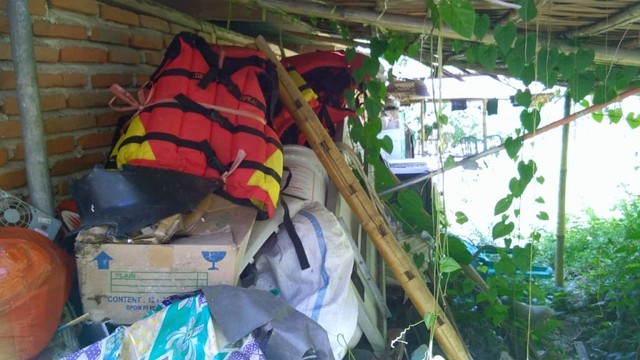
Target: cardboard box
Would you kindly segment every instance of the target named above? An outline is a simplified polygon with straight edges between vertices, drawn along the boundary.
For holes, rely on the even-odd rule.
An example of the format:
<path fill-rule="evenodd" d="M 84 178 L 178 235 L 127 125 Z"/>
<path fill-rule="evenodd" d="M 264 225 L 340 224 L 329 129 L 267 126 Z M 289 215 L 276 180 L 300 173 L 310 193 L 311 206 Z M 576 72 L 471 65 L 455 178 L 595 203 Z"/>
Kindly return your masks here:
<path fill-rule="evenodd" d="M 240 265 L 254 222 L 256 213 L 253 209 L 232 204 L 217 196 L 211 207 L 200 219 L 198 231 L 187 237 L 175 239 L 167 244 L 135 244 L 125 242 L 96 244 L 76 241 L 76 252 L 81 298 L 84 309 L 93 321 L 102 321 L 108 319 L 117 324 L 130 324 L 140 319 L 157 304 L 168 296 L 198 289 L 203 286 L 219 284 L 236 285 L 241 270 Z"/>

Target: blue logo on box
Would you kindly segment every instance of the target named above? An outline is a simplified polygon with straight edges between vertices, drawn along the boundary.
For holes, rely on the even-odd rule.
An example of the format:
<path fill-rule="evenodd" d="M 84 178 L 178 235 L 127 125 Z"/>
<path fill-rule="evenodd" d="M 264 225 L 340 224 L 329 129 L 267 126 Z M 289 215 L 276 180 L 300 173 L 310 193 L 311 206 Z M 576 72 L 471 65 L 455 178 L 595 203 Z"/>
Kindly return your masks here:
<path fill-rule="evenodd" d="M 109 268 L 109 262 L 114 259 L 112 258 L 107 254 L 103 251 L 101 251 L 93 260 L 97 262 L 97 265 L 99 270 L 108 270 Z"/>
<path fill-rule="evenodd" d="M 206 260 L 212 264 L 210 268 L 207 270 L 218 270 L 220 269 L 215 266 L 215 263 L 221 261 L 226 255 L 226 251 L 202 251 L 201 253 L 204 259 Z"/>

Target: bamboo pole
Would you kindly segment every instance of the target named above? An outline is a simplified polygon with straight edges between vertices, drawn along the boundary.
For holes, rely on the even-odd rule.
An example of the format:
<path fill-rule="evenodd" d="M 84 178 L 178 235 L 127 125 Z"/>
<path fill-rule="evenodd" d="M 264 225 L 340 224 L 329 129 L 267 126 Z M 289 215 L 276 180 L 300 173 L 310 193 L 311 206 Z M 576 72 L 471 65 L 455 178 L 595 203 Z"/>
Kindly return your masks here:
<path fill-rule="evenodd" d="M 568 148 L 570 124 L 563 125 L 562 140 L 561 158 L 558 200 L 558 213 L 556 235 L 555 273 L 555 285 L 561 288 L 564 284 L 564 261 L 565 239 L 565 229 L 567 177 Z M 565 115 L 569 114 L 571 109 L 571 100 L 568 94 L 565 97 Z"/>
<path fill-rule="evenodd" d="M 345 199 L 383 258 L 422 317 L 430 313 L 436 314 L 436 321 L 433 327 L 435 338 L 449 359 L 471 359 L 460 337 L 427 287 L 425 282 L 397 241 L 395 237 L 351 170 L 333 141 L 322 126 L 319 120 L 298 89 L 263 37 L 259 35 L 255 44 L 276 64 L 280 83 L 279 97 L 296 122 L 337 188 Z"/>

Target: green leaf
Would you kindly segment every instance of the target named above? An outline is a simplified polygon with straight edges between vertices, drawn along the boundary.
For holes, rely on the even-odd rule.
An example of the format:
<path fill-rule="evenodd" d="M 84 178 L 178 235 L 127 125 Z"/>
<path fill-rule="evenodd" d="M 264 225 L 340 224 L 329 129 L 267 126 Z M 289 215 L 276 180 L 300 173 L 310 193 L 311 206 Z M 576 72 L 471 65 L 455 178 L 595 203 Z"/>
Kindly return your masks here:
<path fill-rule="evenodd" d="M 549 71 L 555 67 L 558 62 L 558 48 L 549 48 L 545 47 L 537 51 L 538 53 L 537 57 L 538 63 L 538 71 L 541 69 L 545 69 Z"/>
<path fill-rule="evenodd" d="M 457 53 L 461 51 L 464 47 L 465 43 L 461 41 L 456 39 L 457 40 L 454 40 L 452 45 L 453 49 L 453 51 Z"/>
<path fill-rule="evenodd" d="M 379 116 L 382 110 L 383 106 L 382 102 L 381 102 L 380 98 L 379 98 L 372 96 L 366 98 L 364 104 L 364 106 L 368 116 L 368 120 L 365 124 L 365 127 L 370 121 L 371 116 Z"/>
<path fill-rule="evenodd" d="M 382 56 L 386 50 L 388 45 L 387 40 L 383 38 L 375 37 L 373 38 L 372 38 L 369 45 L 370 51 L 370 57 L 378 59 L 377 58 Z"/>
<path fill-rule="evenodd" d="M 471 39 L 475 26 L 476 13 L 473 6 L 470 2 L 463 0 L 441 0 L 438 4 L 439 13 L 443 20 L 447 24 L 457 33 L 467 38 Z"/>
<path fill-rule="evenodd" d="M 381 139 L 382 141 L 382 149 L 389 154 L 391 154 L 393 150 L 393 140 L 387 135 L 386 135 Z"/>
<path fill-rule="evenodd" d="M 541 211 L 537 214 L 537 218 L 541 220 L 545 221 L 549 220 L 549 216 L 548 213 L 544 212 L 545 211 Z"/>
<path fill-rule="evenodd" d="M 568 79 L 572 78 L 575 71 L 574 62 L 575 64 L 575 56 L 574 52 L 569 54 L 559 54 L 557 63 L 558 69 L 560 73 L 563 78 Z"/>
<path fill-rule="evenodd" d="M 516 40 L 514 46 L 514 51 L 522 55 L 526 59 L 524 60 L 528 62 L 533 60 L 536 54 L 537 44 L 537 40 L 535 32 L 532 32 L 524 36 L 520 35 L 516 35 Z"/>
<path fill-rule="evenodd" d="M 355 48 L 351 47 L 350 47 L 346 49 L 345 50 L 345 59 L 346 59 L 348 64 L 351 64 L 354 58 L 355 58 L 356 52 Z"/>
<path fill-rule="evenodd" d="M 404 189 L 399 191 L 398 192 L 398 202 L 404 210 L 411 212 L 418 212 L 423 213 L 424 208 L 423 206 L 423 202 L 420 196 L 416 191 L 408 189 Z"/>
<path fill-rule="evenodd" d="M 478 53 L 479 45 L 474 45 L 476 46 L 471 46 L 465 50 L 465 56 L 467 60 L 470 64 L 473 64 L 478 62 Z"/>
<path fill-rule="evenodd" d="M 542 176 L 538 176 L 537 178 L 536 176 L 536 181 L 540 184 L 544 184 L 545 180 L 546 179 Z"/>
<path fill-rule="evenodd" d="M 498 47 L 503 54 L 507 54 L 511 48 L 516 38 L 517 31 L 514 22 L 509 22 L 504 25 L 497 24 L 494 30 L 494 38 Z"/>
<path fill-rule="evenodd" d="M 528 22 L 532 20 L 537 16 L 538 12 L 536 7 L 536 3 L 532 0 L 517 0 L 516 3 L 520 5 L 519 13 L 520 17 L 524 22 Z"/>
<path fill-rule="evenodd" d="M 346 26 L 341 26 L 340 29 L 341 36 L 343 40 L 348 40 L 350 37 L 349 32 L 349 28 Z"/>
<path fill-rule="evenodd" d="M 456 223 L 461 224 L 467 223 L 469 219 L 468 219 L 467 215 L 460 211 L 457 211 L 455 214 L 456 219 Z"/>
<path fill-rule="evenodd" d="M 431 330 L 434 326 L 436 322 L 437 318 L 437 317 L 436 313 L 432 312 L 427 312 L 429 313 L 425 313 L 425 315 L 423 319 L 426 327 L 429 330 Z"/>
<path fill-rule="evenodd" d="M 421 48 L 420 47 L 420 43 L 412 43 L 407 49 L 407 54 L 409 57 L 416 58 L 419 56 Z"/>
<path fill-rule="evenodd" d="M 541 117 L 540 113 L 538 109 L 532 109 L 531 111 L 527 111 L 526 109 L 521 112 L 521 123 L 525 130 L 529 132 L 529 133 L 533 133 L 540 125 Z"/>
<path fill-rule="evenodd" d="M 490 26 L 490 19 L 488 15 L 487 14 L 477 15 L 476 19 L 474 31 L 474 34 L 477 39 L 482 39 L 486 34 Z"/>
<path fill-rule="evenodd" d="M 505 236 L 509 235 L 515 228 L 514 222 L 510 222 L 506 223 L 502 221 L 497 223 L 493 226 L 492 232 L 492 236 L 494 240 L 496 240 Z"/>
<path fill-rule="evenodd" d="M 525 272 L 529 271 L 531 267 L 531 260 L 532 256 L 531 252 L 533 251 L 532 245 L 529 243 L 523 247 L 517 246 L 513 248 L 513 256 L 512 258 L 515 265 L 520 271 Z"/>
<path fill-rule="evenodd" d="M 616 98 L 618 94 L 613 86 L 608 87 L 604 84 L 596 88 L 594 92 L 593 99 L 593 104 L 603 104 Z"/>
<path fill-rule="evenodd" d="M 530 85 L 535 79 L 535 66 L 532 64 L 527 64 L 523 69 L 520 75 L 520 77 L 523 82 L 526 86 Z"/>
<path fill-rule="evenodd" d="M 617 108 L 615 109 L 609 109 L 607 113 L 610 123 L 615 124 L 619 123 L 623 116 L 623 112 L 621 108 Z"/>
<path fill-rule="evenodd" d="M 520 161 L 517 166 L 519 175 L 520 175 L 520 181 L 525 188 L 532 179 L 533 179 L 533 175 L 537 172 L 537 164 L 533 160 L 529 160 L 527 163 Z"/>
<path fill-rule="evenodd" d="M 375 178 L 375 187 L 376 191 L 380 191 L 385 190 L 389 188 L 397 183 L 397 181 L 395 177 L 387 166 L 381 161 L 377 161 L 372 164 L 376 175 Z"/>
<path fill-rule="evenodd" d="M 575 69 L 579 72 L 585 70 L 592 65 L 593 65 L 595 57 L 595 51 L 591 49 L 581 48 L 576 52 L 575 59 Z"/>
<path fill-rule="evenodd" d="M 498 215 L 503 213 L 507 211 L 511 205 L 513 201 L 513 195 L 510 194 L 505 197 L 499 200 L 496 204 L 494 210 L 494 215 Z"/>
<path fill-rule="evenodd" d="M 373 145 L 377 145 L 378 139 L 378 135 L 382 129 L 382 122 L 379 116 L 369 116 L 367 121 L 364 125 L 364 138 L 365 142 L 371 143 Z M 376 156 L 380 154 L 376 154 Z"/>
<path fill-rule="evenodd" d="M 454 235 L 450 235 L 446 237 L 447 242 L 446 245 L 449 251 L 449 256 L 453 257 L 459 264 L 466 265 L 471 263 L 472 259 L 472 254 L 471 254 L 462 240 Z"/>
<path fill-rule="evenodd" d="M 520 138 L 513 139 L 512 137 L 508 137 L 505 141 L 505 148 L 510 158 L 515 160 L 517 156 L 518 152 L 519 152 L 523 145 L 523 140 Z"/>
<path fill-rule="evenodd" d="M 416 268 L 420 269 L 424 264 L 425 262 L 425 254 L 421 252 L 419 253 L 415 253 L 412 255 L 412 259 Z"/>
<path fill-rule="evenodd" d="M 525 61 L 524 57 L 515 52 L 510 52 L 507 56 L 507 66 L 509 71 L 513 76 L 518 77 L 520 76 L 525 66 Z"/>
<path fill-rule="evenodd" d="M 469 279 L 465 279 L 463 282 L 462 287 L 463 294 L 467 295 L 472 293 L 471 292 L 474 290 L 476 284 L 475 283 L 473 280 Z"/>
<path fill-rule="evenodd" d="M 526 89 L 524 92 L 520 90 L 517 91 L 514 97 L 514 99 L 517 105 L 527 108 L 531 105 L 532 99 L 532 95 L 529 89 Z"/>
<path fill-rule="evenodd" d="M 603 121 L 604 117 L 604 113 L 601 111 L 596 111 L 592 113 L 592 117 L 596 122 L 600 123 Z"/>
<path fill-rule="evenodd" d="M 545 202 L 544 198 L 540 197 L 539 197 L 535 199 L 535 202 L 542 204 L 545 204 Z"/>
<path fill-rule="evenodd" d="M 490 70 L 495 69 L 498 53 L 498 48 L 494 45 L 480 45 L 478 49 L 478 59 L 481 65 Z"/>
<path fill-rule="evenodd" d="M 550 88 L 557 84 L 558 78 L 558 72 L 554 70 L 550 70 L 546 68 L 540 68 L 539 66 L 538 71 L 538 80 L 542 83 L 548 88 Z"/>
<path fill-rule="evenodd" d="M 455 160 L 453 156 L 451 155 L 449 155 L 445 161 L 444 165 L 444 169 L 447 170 L 448 170 L 455 167 Z"/>
<path fill-rule="evenodd" d="M 447 125 L 449 123 L 449 119 L 447 115 L 443 114 L 439 114 L 437 117 L 438 123 L 442 125 Z"/>
<path fill-rule="evenodd" d="M 634 129 L 640 126 L 640 114 L 639 114 L 636 116 L 635 117 L 633 112 L 632 112 L 627 115 L 626 120 L 629 125 L 632 129 Z"/>
<path fill-rule="evenodd" d="M 575 78 L 570 79 L 569 83 L 571 84 L 570 93 L 573 100 L 577 102 L 583 99 L 587 95 L 592 92 L 596 81 L 594 72 L 579 72 Z"/>
<path fill-rule="evenodd" d="M 510 180 L 509 185 L 509 189 L 515 198 L 519 198 L 522 194 L 524 190 L 521 183 L 518 179 L 514 177 Z"/>
<path fill-rule="evenodd" d="M 429 8 L 429 13 L 431 20 L 434 25 L 434 28 L 439 29 L 440 27 L 440 15 L 437 3 L 433 0 L 425 0 L 426 6 L 428 10 Z"/>
<path fill-rule="evenodd" d="M 390 64 L 394 64 L 398 60 L 402 54 L 407 44 L 407 39 L 404 37 L 393 37 L 388 41 L 388 45 L 386 50 L 383 55 L 384 59 L 388 61 Z"/>
<path fill-rule="evenodd" d="M 446 273 L 450 273 L 462 268 L 461 267 L 452 257 L 443 257 L 441 258 L 440 259 L 439 264 L 441 272 Z"/>

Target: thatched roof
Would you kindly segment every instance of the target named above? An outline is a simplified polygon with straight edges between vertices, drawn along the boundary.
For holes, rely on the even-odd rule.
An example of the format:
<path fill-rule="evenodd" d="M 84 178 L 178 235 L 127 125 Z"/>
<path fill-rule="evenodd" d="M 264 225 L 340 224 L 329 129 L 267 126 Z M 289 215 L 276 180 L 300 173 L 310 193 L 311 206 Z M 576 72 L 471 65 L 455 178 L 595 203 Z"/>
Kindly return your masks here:
<path fill-rule="evenodd" d="M 385 30 L 412 34 L 414 41 L 422 41 L 422 59 L 426 64 L 436 53 L 436 41 L 429 37 L 432 27 L 432 20 L 423 0 L 237 0 L 223 1 L 201 0 L 156 0 L 158 2 L 197 18 L 207 20 L 250 36 L 261 34 L 272 42 L 296 51 L 342 47 L 354 44 L 340 37 L 340 31 L 347 28 L 351 39 L 366 39 Z M 581 47 L 595 50 L 597 63 L 640 66 L 640 3 L 636 0 L 532 0 L 536 5 L 538 16 L 530 22 L 517 21 L 517 28 L 520 33 L 536 34 L 539 43 L 555 45 L 563 50 L 570 51 Z M 490 43 L 494 42 L 491 30 L 508 20 L 519 20 L 519 11 L 513 8 L 514 0 L 470 0 L 478 13 L 488 15 L 491 24 L 489 32 L 481 39 L 464 39 L 446 26 L 432 33 L 448 38 L 476 42 Z M 443 50 L 444 64 L 464 64 L 464 57 L 454 51 L 448 41 Z"/>

